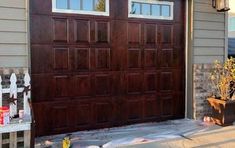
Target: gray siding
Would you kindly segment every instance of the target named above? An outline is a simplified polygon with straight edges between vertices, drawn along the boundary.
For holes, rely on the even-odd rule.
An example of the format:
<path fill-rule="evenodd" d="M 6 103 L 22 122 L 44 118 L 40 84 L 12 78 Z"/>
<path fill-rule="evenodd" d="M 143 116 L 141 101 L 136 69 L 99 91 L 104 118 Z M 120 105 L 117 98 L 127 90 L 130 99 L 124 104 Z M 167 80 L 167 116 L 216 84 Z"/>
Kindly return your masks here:
<path fill-rule="evenodd" d="M 28 51 L 28 18 L 28 4 L 27 0 L 0 0 L 0 68 L 8 67 L 6 68 L 15 67 L 29 67 L 28 64 L 28 58 L 29 60 Z"/>
<path fill-rule="evenodd" d="M 194 11 L 193 12 L 193 44 L 192 42 L 193 49 L 192 47 L 193 53 L 193 63 L 197 64 L 198 63 L 212 63 L 215 59 L 223 61 L 225 57 L 226 53 L 225 51 L 226 47 L 225 39 L 226 33 L 225 35 L 226 29 L 225 24 L 225 13 L 218 12 L 213 8 L 212 7 L 211 0 L 194 0 L 193 7 Z"/>

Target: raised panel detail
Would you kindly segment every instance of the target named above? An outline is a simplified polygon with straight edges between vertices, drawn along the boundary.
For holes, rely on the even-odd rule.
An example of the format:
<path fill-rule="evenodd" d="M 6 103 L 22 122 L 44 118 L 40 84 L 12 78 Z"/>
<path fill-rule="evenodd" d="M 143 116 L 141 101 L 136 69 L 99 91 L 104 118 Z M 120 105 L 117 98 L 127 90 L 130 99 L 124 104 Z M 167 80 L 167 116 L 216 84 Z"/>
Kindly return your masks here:
<path fill-rule="evenodd" d="M 96 22 L 96 26 L 95 24 L 96 30 L 96 42 L 101 43 L 108 43 L 110 40 L 110 26 L 109 22 Z"/>
<path fill-rule="evenodd" d="M 160 116 L 160 101 L 157 101 L 156 97 L 146 97 L 147 99 L 145 101 L 145 118 L 159 118 Z"/>
<path fill-rule="evenodd" d="M 145 91 L 146 93 L 151 92 L 149 93 L 153 92 L 156 92 L 156 73 L 145 73 L 144 75 L 144 79 Z"/>
<path fill-rule="evenodd" d="M 69 68 L 69 49 L 67 48 L 55 48 L 54 51 L 54 69 L 59 70 L 68 70 Z"/>
<path fill-rule="evenodd" d="M 141 34 L 141 25 L 138 23 L 129 23 L 128 26 L 128 40 L 130 44 L 140 44 Z"/>
<path fill-rule="evenodd" d="M 90 21 L 86 20 L 75 20 L 75 41 L 79 43 L 84 43 L 88 42 L 86 43 L 90 42 Z"/>
<path fill-rule="evenodd" d="M 68 110 L 69 108 L 65 105 L 63 105 L 59 104 L 61 105 L 53 104 L 54 105 L 50 104 L 52 105 L 51 108 L 50 113 L 51 111 L 51 116 L 50 120 L 52 120 L 52 125 L 49 126 L 54 127 L 50 129 L 53 130 L 55 132 L 60 132 L 67 129 L 68 128 L 68 124 L 67 122 L 69 118 L 68 115 Z M 63 117 L 63 120 L 61 120 L 62 118 L 60 117 Z M 45 114 L 44 116 L 46 116 Z"/>
<path fill-rule="evenodd" d="M 99 69 L 109 69 L 110 67 L 110 49 L 107 49 L 104 48 L 100 49 L 96 49 L 96 68 Z"/>
<path fill-rule="evenodd" d="M 101 124 L 108 123 L 110 120 L 111 116 L 110 116 L 112 113 L 112 107 L 110 103 L 100 102 L 102 103 L 97 103 L 95 104 L 96 112 L 95 111 L 96 117 L 96 123 Z"/>
<path fill-rule="evenodd" d="M 144 38 L 145 44 L 153 44 L 157 43 L 157 29 L 155 28 L 157 28 L 156 24 L 145 24 L 145 34 Z"/>
<path fill-rule="evenodd" d="M 129 121 L 136 120 L 140 120 L 142 117 L 142 111 L 143 107 L 142 104 L 143 104 L 141 100 L 134 100 L 128 99 L 127 104 L 128 115 L 128 119 Z"/>
<path fill-rule="evenodd" d="M 160 33 L 161 31 L 161 44 L 162 48 L 172 48 L 173 44 L 173 26 L 171 25 L 163 25 L 165 26 L 161 26 Z M 180 36 L 179 36 L 179 38 L 184 38 Z"/>
<path fill-rule="evenodd" d="M 99 96 L 105 96 L 110 94 L 110 89 L 111 91 L 110 84 L 110 75 L 106 74 L 98 74 L 100 75 L 96 75 L 95 78 L 95 85 L 96 95 Z"/>
<path fill-rule="evenodd" d="M 54 41 L 57 42 L 68 42 L 68 20 L 64 18 L 54 18 L 53 21 L 54 37 Z"/>
<path fill-rule="evenodd" d="M 170 49 L 161 49 L 159 53 L 159 63 L 161 67 L 172 67 L 173 65 L 173 60 L 174 54 L 173 56 L 174 52 L 173 54 L 173 49 L 169 48 Z"/>
<path fill-rule="evenodd" d="M 69 77 L 67 76 L 56 76 L 54 77 L 55 83 L 55 97 L 65 97 L 69 96 L 69 89 L 70 91 L 69 86 L 70 86 Z"/>
<path fill-rule="evenodd" d="M 135 93 L 133 94 L 137 93 L 141 93 L 142 85 L 142 81 L 141 74 L 137 73 L 130 73 L 132 74 L 128 74 L 127 79 L 127 92 L 130 93 Z"/>
<path fill-rule="evenodd" d="M 90 96 L 91 92 L 91 85 L 90 76 L 88 75 L 78 75 L 74 77 L 74 95 L 80 97 L 86 97 Z"/>
<path fill-rule="evenodd" d="M 128 68 L 140 68 L 141 66 L 141 50 L 139 49 L 129 49 L 128 52 Z"/>
<path fill-rule="evenodd" d="M 80 71 L 89 70 L 90 66 L 90 49 L 86 48 L 81 48 L 79 49 L 75 49 L 75 66 L 76 70 L 82 70 Z"/>
<path fill-rule="evenodd" d="M 160 75 L 160 81 L 159 79 L 160 84 L 158 86 L 160 87 L 160 91 L 165 92 L 167 92 L 172 91 L 173 87 L 173 73 L 171 72 L 161 72 Z"/>
<path fill-rule="evenodd" d="M 173 114 L 173 100 L 172 96 L 162 96 L 161 99 L 161 113 L 162 117 L 171 117 Z"/>
<path fill-rule="evenodd" d="M 157 68 L 155 67 L 156 65 L 156 60 L 157 62 L 156 57 L 157 57 L 156 54 L 156 50 L 154 49 L 145 49 L 144 52 L 144 67 L 148 67 Z"/>
<path fill-rule="evenodd" d="M 78 126 L 88 126 L 90 122 L 91 112 L 91 106 L 90 104 L 82 103 L 80 104 L 79 105 L 74 107 L 75 111 L 76 109 L 76 115 L 75 113 L 73 117 L 76 118 L 72 121 L 75 121 L 77 127 Z"/>

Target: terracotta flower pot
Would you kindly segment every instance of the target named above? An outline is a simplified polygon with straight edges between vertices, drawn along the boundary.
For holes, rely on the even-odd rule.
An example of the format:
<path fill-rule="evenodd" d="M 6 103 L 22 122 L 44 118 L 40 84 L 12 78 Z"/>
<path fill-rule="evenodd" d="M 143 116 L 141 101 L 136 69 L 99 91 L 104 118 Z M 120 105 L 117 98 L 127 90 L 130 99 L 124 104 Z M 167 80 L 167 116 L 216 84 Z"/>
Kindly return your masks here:
<path fill-rule="evenodd" d="M 207 98 L 207 99 L 209 103 L 212 108 L 212 113 L 211 118 L 212 116 L 212 121 L 216 124 L 223 126 L 232 125 L 235 120 L 235 102 L 234 100 L 226 101 L 210 97 L 211 98 Z"/>

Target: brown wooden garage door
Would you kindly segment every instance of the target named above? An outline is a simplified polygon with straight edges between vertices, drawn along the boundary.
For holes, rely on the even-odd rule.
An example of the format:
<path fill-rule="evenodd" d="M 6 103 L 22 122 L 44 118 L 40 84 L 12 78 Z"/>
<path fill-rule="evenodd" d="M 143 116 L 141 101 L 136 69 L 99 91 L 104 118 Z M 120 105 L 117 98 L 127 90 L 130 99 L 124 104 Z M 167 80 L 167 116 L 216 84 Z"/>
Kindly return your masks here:
<path fill-rule="evenodd" d="M 174 4 L 173 20 L 146 19 L 128 18 L 128 0 L 110 0 L 110 12 L 109 16 L 101 16 L 58 13 L 52 13 L 52 4 L 51 0 L 31 0 L 30 9 L 31 30 L 32 92 L 33 104 L 36 122 L 36 130 L 37 136 L 69 132 L 74 131 L 117 126 L 136 123 L 154 121 L 159 121 L 184 117 L 184 81 L 185 77 L 184 64 L 185 53 L 184 46 L 185 0 L 171 0 Z"/>

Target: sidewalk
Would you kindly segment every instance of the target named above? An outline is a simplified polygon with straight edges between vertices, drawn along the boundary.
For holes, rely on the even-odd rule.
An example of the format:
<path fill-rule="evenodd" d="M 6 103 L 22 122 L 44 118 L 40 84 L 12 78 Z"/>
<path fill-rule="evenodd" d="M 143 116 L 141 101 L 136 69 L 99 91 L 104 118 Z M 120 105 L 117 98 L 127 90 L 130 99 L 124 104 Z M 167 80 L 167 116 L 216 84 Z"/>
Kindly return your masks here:
<path fill-rule="evenodd" d="M 196 147 L 200 146 L 210 147 L 214 142 L 216 146 L 217 145 L 226 145 L 228 142 L 232 147 L 233 137 L 235 141 L 235 127 L 231 126 L 230 127 L 222 128 L 218 126 L 210 124 L 206 124 L 200 121 L 196 121 L 187 119 L 180 120 L 176 120 L 157 123 L 150 123 L 133 125 L 115 128 L 108 129 L 104 129 L 92 131 L 84 131 L 73 133 L 71 133 L 71 140 L 73 148 L 90 147 L 96 147 L 111 148 L 116 147 L 131 148 L 133 147 L 142 148 L 149 147 L 147 148 L 156 147 Z M 60 135 L 37 138 L 35 148 L 41 148 L 50 146 L 53 148 L 61 147 L 61 143 L 63 138 L 65 135 Z"/>

